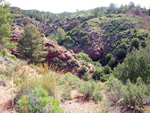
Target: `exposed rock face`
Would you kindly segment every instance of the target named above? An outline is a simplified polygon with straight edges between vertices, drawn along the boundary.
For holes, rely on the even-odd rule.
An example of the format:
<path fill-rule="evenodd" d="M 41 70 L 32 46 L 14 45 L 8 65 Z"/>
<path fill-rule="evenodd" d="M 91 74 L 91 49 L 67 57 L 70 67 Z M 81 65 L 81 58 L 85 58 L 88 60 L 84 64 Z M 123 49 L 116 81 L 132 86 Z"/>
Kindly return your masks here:
<path fill-rule="evenodd" d="M 100 46 L 95 46 L 93 47 L 88 48 L 87 47 L 86 52 L 92 60 L 96 60 L 100 58 L 101 56 L 102 58 L 103 52 L 104 51 L 102 51 Z"/>
<path fill-rule="evenodd" d="M 137 15 L 141 17 L 146 17 L 150 16 L 145 14 L 145 13 L 134 11 L 132 11 L 132 10 L 128 12 L 128 15 Z"/>
<path fill-rule="evenodd" d="M 83 48 L 82 48 L 78 46 L 74 47 L 73 51 L 76 53 L 78 53 L 82 51 L 84 51 L 87 55 L 88 53 L 89 57 L 93 60 L 97 60 L 100 59 L 103 55 L 104 54 L 104 50 L 102 48 L 103 43 L 102 39 L 103 39 L 100 35 L 96 34 L 92 35 L 94 36 L 94 43 L 88 44 L 89 43 L 84 43 Z M 91 43 L 93 40 L 90 33 L 89 33 L 88 37 Z M 78 36 L 79 37 L 80 37 L 79 33 Z M 81 39 L 80 41 L 82 41 Z"/>
<path fill-rule="evenodd" d="M 20 28 L 13 25 L 10 27 L 12 28 L 13 36 L 11 37 L 10 42 L 19 42 L 19 41 L 22 36 L 21 35 L 23 32 L 24 31 Z"/>
<path fill-rule="evenodd" d="M 48 50 L 48 56 L 47 54 L 46 58 L 44 62 L 48 62 L 49 64 L 53 62 L 53 59 L 57 57 L 59 59 L 65 64 L 63 68 L 66 72 L 72 72 L 74 74 L 78 75 L 79 73 L 79 69 L 81 66 L 82 61 L 78 60 L 78 59 L 75 54 L 72 53 L 68 51 L 63 47 L 60 46 L 56 43 L 46 38 L 44 38 L 45 44 L 46 42 L 46 47 Z M 87 69 L 89 72 L 94 69 L 94 66 L 89 64 L 89 68 L 88 66 Z M 69 65 L 69 62 L 73 62 L 74 61 L 79 65 Z"/>
<path fill-rule="evenodd" d="M 52 41 L 47 39 L 48 38 L 44 38 L 45 43 L 46 41 L 46 46 L 49 51 L 47 57 L 45 58 L 51 60 L 53 58 L 57 56 L 58 58 L 64 61 L 67 61 L 71 59 L 77 59 L 77 57 L 75 55 L 68 51 L 64 48 L 60 46 L 56 43 Z"/>
<path fill-rule="evenodd" d="M 68 30 L 70 30 L 74 28 L 79 25 L 79 22 L 74 22 L 70 23 L 67 27 Z"/>

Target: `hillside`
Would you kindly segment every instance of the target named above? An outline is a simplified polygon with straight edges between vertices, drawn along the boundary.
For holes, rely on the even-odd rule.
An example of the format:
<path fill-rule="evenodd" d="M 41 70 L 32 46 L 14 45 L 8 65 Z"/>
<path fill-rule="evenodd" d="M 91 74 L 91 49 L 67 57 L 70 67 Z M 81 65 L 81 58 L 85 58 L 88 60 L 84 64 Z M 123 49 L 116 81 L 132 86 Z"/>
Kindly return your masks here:
<path fill-rule="evenodd" d="M 35 10 L 26 10 L 16 7 L 11 7 L 4 1 L 0 1 L 0 97 L 0 113 L 83 113 L 150 113 L 150 107 L 150 55 L 150 9 L 142 8 L 138 4 L 136 7 L 132 1 L 127 5 L 122 5 L 118 8 L 115 4 L 111 3 L 109 7 L 98 7 L 94 9 L 83 11 L 79 11 L 72 13 L 66 12 L 58 14 Z"/>
<path fill-rule="evenodd" d="M 12 7 L 12 12 L 14 16 L 14 24 L 18 25 L 22 27 L 26 25 L 27 23 L 31 23 L 37 26 L 38 30 L 42 33 L 48 38 L 55 41 L 60 45 L 65 47 L 69 50 L 73 50 L 74 53 L 84 52 L 84 53 L 88 54 L 90 58 L 94 61 L 99 61 L 102 65 L 106 66 L 113 57 L 117 64 L 113 64 L 112 68 L 125 58 L 126 54 L 132 51 L 133 46 L 132 46 L 131 42 L 133 38 L 138 38 L 140 42 L 139 46 L 145 47 L 146 43 L 149 38 L 149 29 L 150 19 L 148 10 L 142 8 L 138 6 L 132 6 L 132 4 L 128 9 L 127 6 L 122 6 L 117 8 L 113 5 L 107 8 L 105 7 L 96 8 L 92 10 L 85 11 L 81 11 L 74 13 L 69 13 L 55 14 L 47 12 L 40 12 L 36 10 L 18 10 Z M 124 55 L 119 55 L 122 54 Z"/>

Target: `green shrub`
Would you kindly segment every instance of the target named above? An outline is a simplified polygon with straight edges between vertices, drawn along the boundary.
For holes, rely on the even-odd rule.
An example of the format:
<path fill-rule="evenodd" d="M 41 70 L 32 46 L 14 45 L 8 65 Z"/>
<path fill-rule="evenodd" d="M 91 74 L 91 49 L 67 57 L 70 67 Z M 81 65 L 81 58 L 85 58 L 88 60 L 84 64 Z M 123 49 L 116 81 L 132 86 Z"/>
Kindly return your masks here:
<path fill-rule="evenodd" d="M 92 78 L 95 80 L 103 80 L 100 78 L 104 76 L 104 74 L 103 69 L 99 68 L 98 68 L 94 70 Z"/>
<path fill-rule="evenodd" d="M 81 52 L 75 55 L 79 58 L 78 59 L 85 61 L 85 62 L 93 64 L 95 67 L 101 67 L 101 64 L 98 62 L 96 62 L 92 61 L 92 60 L 89 56 L 89 55 L 83 52 Z"/>
<path fill-rule="evenodd" d="M 116 63 L 116 60 L 113 56 L 108 63 L 108 64 L 112 69 L 114 67 Z"/>
<path fill-rule="evenodd" d="M 130 54 L 129 53 L 125 59 L 125 61 L 121 64 L 120 64 L 116 66 L 118 67 L 114 68 L 113 75 L 120 80 L 125 83 L 128 79 L 133 83 L 135 83 L 138 77 L 141 77 L 144 82 L 146 83 L 150 83 L 150 75 L 149 77 L 150 69 L 150 50 L 149 52 L 150 47 L 148 44 L 147 47 L 142 49 L 141 47 L 139 50 L 133 50 Z"/>
<path fill-rule="evenodd" d="M 8 51 L 6 50 L 2 50 L 1 52 L 3 57 L 7 55 L 8 53 Z"/>
<path fill-rule="evenodd" d="M 82 44 L 80 45 L 85 45 L 83 44 L 88 43 L 90 46 L 91 43 L 88 37 L 89 36 L 85 36 L 83 37 L 82 38 Z"/>
<path fill-rule="evenodd" d="M 8 52 L 5 48 L 4 50 L 0 50 L 0 55 L 1 53 L 3 57 L 7 57 L 12 59 L 15 60 L 17 59 L 16 56 L 13 55 L 8 53 Z"/>
<path fill-rule="evenodd" d="M 79 59 L 90 63 L 91 61 L 92 63 L 92 59 L 85 53 L 81 52 L 75 55 L 79 58 Z"/>
<path fill-rule="evenodd" d="M 111 69 L 108 65 L 104 67 L 103 72 L 106 74 L 110 74 L 111 73 Z"/>
<path fill-rule="evenodd" d="M 92 99 L 96 102 L 100 102 L 102 99 L 101 88 L 97 87 L 96 88 L 95 90 L 91 96 Z"/>
<path fill-rule="evenodd" d="M 121 38 L 121 43 L 125 43 L 123 42 L 128 43 L 129 43 L 129 39 L 127 38 L 123 38 L 122 40 Z"/>
<path fill-rule="evenodd" d="M 90 81 L 86 82 L 87 81 L 83 82 L 83 85 L 82 83 L 81 87 L 78 88 L 78 91 L 83 94 L 87 97 L 89 97 L 95 101 L 97 102 L 101 100 L 102 100 L 101 90 L 94 81 Z"/>
<path fill-rule="evenodd" d="M 140 78 L 138 78 L 136 83 L 134 84 L 131 83 L 129 79 L 126 85 L 121 84 L 123 83 L 117 79 L 113 77 L 110 77 L 109 82 L 108 80 L 107 85 L 110 91 L 109 95 L 108 95 L 111 102 L 114 104 L 120 105 L 124 107 L 125 108 L 130 108 L 136 111 L 142 111 L 144 107 L 145 99 L 149 96 L 149 92 L 147 86 L 142 82 Z"/>
<path fill-rule="evenodd" d="M 119 46 L 116 47 L 119 48 L 126 50 L 128 46 L 126 42 L 121 43 Z"/>
<path fill-rule="evenodd" d="M 49 97 L 47 92 L 43 89 L 41 88 L 37 89 L 39 88 L 35 88 L 31 93 L 25 96 L 26 102 L 26 107 L 27 113 L 35 113 L 39 112 L 40 113 L 48 113 L 46 112 L 53 113 L 51 112 L 58 113 L 58 112 L 62 113 L 62 109 L 60 108 L 59 107 L 60 101 L 56 99 L 55 100 L 51 97 Z M 24 97 L 23 97 L 17 102 L 17 106 L 20 112 L 23 112 L 24 110 Z"/>
<path fill-rule="evenodd" d="M 82 79 L 86 81 L 90 80 L 90 77 L 88 73 L 85 73 L 82 77 Z"/>
<path fill-rule="evenodd" d="M 68 61 L 67 64 L 72 67 L 75 67 L 73 66 L 78 67 L 79 66 L 78 62 L 75 60 L 70 60 L 72 61 Z"/>
<path fill-rule="evenodd" d="M 147 96 L 149 95 L 149 93 L 146 85 L 142 83 L 140 79 L 138 79 L 136 83 L 137 84 L 132 84 L 129 80 L 127 83 L 125 87 L 122 92 L 122 94 L 123 98 L 124 98 L 122 102 L 123 106 L 127 107 L 128 106 L 132 106 L 135 108 L 133 109 L 139 110 L 141 111 L 143 107 L 143 105 Z"/>
<path fill-rule="evenodd" d="M 115 16 L 111 14 L 109 14 L 105 16 L 108 18 L 111 18 Z"/>
<path fill-rule="evenodd" d="M 66 83 L 67 82 L 71 88 L 77 88 L 80 81 L 80 80 L 77 76 L 72 74 L 72 73 L 69 72 L 65 74 L 64 77 L 64 81 L 63 79 L 62 84 Z"/>
<path fill-rule="evenodd" d="M 63 89 L 63 91 L 62 96 L 61 94 L 62 99 L 67 100 L 71 100 L 72 99 L 71 94 L 71 89 L 67 87 Z"/>
<path fill-rule="evenodd" d="M 12 59 L 17 60 L 16 56 L 9 54 L 7 56 Z"/>
<path fill-rule="evenodd" d="M 123 86 L 122 82 L 112 76 L 111 76 L 107 82 L 106 81 L 106 85 L 107 85 L 109 89 L 109 93 L 108 96 L 110 101 L 114 104 L 116 104 L 122 97 L 122 92 Z"/>
<path fill-rule="evenodd" d="M 108 61 L 109 62 L 113 55 L 111 54 L 106 54 L 105 57 L 105 59 L 104 59 L 107 65 Z"/>
<path fill-rule="evenodd" d="M 116 54 L 115 54 L 118 59 L 122 59 L 122 58 L 126 57 L 126 53 L 128 53 L 123 49 L 119 49 L 121 48 L 117 49 Z"/>
<path fill-rule="evenodd" d="M 4 79 L 3 78 L 6 76 L 4 75 L 0 75 L 0 81 Z"/>
<path fill-rule="evenodd" d="M 79 70 L 79 73 L 83 74 L 87 72 L 87 70 L 86 66 L 82 66 Z"/>
<path fill-rule="evenodd" d="M 64 67 L 64 62 L 63 64 L 62 60 L 57 57 L 53 58 L 51 62 L 55 65 L 55 66 Z"/>
<path fill-rule="evenodd" d="M 98 68 L 102 67 L 100 63 L 101 62 L 96 61 L 98 62 L 92 62 L 93 65 L 97 68 Z"/>
<path fill-rule="evenodd" d="M 137 38 L 133 38 L 131 42 L 131 46 L 137 48 L 138 48 L 140 44 L 140 40 Z"/>

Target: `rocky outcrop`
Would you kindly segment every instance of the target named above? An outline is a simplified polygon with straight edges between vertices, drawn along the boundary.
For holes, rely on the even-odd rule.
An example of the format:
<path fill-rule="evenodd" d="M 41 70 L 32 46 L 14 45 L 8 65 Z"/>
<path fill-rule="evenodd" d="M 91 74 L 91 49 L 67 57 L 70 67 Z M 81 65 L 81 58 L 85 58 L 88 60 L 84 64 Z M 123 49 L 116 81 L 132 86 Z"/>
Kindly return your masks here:
<path fill-rule="evenodd" d="M 75 54 L 69 51 L 63 47 L 58 45 L 58 44 L 53 41 L 48 39 L 44 37 L 44 41 L 46 45 L 45 44 L 45 48 L 48 52 L 47 56 L 46 56 L 44 61 L 42 62 L 44 63 L 53 64 L 59 67 L 59 69 L 64 70 L 66 72 L 70 72 L 76 75 L 79 75 L 79 69 L 80 69 L 82 65 L 82 61 L 81 61 L 77 58 Z M 12 27 L 13 36 L 10 38 L 10 42 L 19 42 L 19 41 L 21 37 L 21 35 L 23 32 L 22 28 L 15 26 L 12 25 L 11 27 Z M 89 74 L 94 68 L 94 66 L 90 64 L 89 64 L 87 68 Z M 17 50 L 13 51 L 11 52 L 15 55 L 18 55 Z"/>
<path fill-rule="evenodd" d="M 70 30 L 74 28 L 79 25 L 79 22 L 73 22 L 71 23 L 67 26 L 67 30 Z"/>
<path fill-rule="evenodd" d="M 90 47 L 86 49 L 86 54 L 90 55 L 89 56 L 92 60 L 96 60 L 100 59 L 103 55 L 103 52 L 101 46 L 92 46 L 94 47 Z"/>
<path fill-rule="evenodd" d="M 82 61 L 78 60 L 78 59 L 74 53 L 72 53 L 63 47 L 60 46 L 56 43 L 51 40 L 50 40 L 46 38 L 44 38 L 44 42 L 46 43 L 46 48 L 48 51 L 48 53 L 45 59 L 44 63 L 47 62 L 48 62 L 48 64 L 54 63 L 59 63 L 59 66 L 63 68 L 61 69 L 64 69 L 65 72 L 70 72 L 74 74 L 79 75 L 79 70 L 82 65 Z M 90 74 L 90 71 L 94 69 L 94 66 L 90 64 L 89 65 L 87 68 L 87 69 Z M 54 59 L 58 61 L 55 62 Z"/>
<path fill-rule="evenodd" d="M 19 41 L 22 36 L 21 35 L 23 32 L 22 28 L 12 25 L 11 26 L 11 27 L 13 34 L 11 38 L 10 37 L 10 42 L 19 42 Z"/>

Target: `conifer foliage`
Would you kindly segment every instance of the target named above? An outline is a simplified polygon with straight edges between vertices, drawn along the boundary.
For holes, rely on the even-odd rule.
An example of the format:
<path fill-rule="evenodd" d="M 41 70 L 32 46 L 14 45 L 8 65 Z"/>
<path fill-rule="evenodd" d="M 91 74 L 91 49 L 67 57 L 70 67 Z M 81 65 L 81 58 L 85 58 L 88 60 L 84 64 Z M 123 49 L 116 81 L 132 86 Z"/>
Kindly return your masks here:
<path fill-rule="evenodd" d="M 9 6 L 4 0 L 0 0 L 0 47 L 1 49 L 4 48 L 14 49 L 16 45 L 16 43 L 9 43 L 10 38 L 9 38 L 12 34 L 10 25 L 7 23 L 11 22 L 11 17 L 9 13 L 10 11 Z"/>
<path fill-rule="evenodd" d="M 20 41 L 21 43 L 18 45 L 19 49 L 20 50 L 18 50 L 21 55 L 29 58 L 32 60 L 41 61 L 43 57 L 44 58 L 47 54 L 47 52 L 42 50 L 44 49 L 45 46 L 44 41 L 44 40 L 39 31 L 37 30 L 36 26 L 35 26 L 31 24 L 27 24 L 24 28 L 24 32 Z"/>
<path fill-rule="evenodd" d="M 130 54 L 129 53 L 125 59 L 125 61 L 121 64 L 120 64 L 115 68 L 114 69 L 113 73 L 115 77 L 119 79 L 120 80 L 125 83 L 128 79 L 133 83 L 135 83 L 138 77 L 142 78 L 142 80 L 146 83 L 150 83 L 150 75 L 149 77 L 150 69 L 150 45 L 146 45 L 148 46 L 145 48 L 141 48 L 138 50 L 133 50 Z"/>

